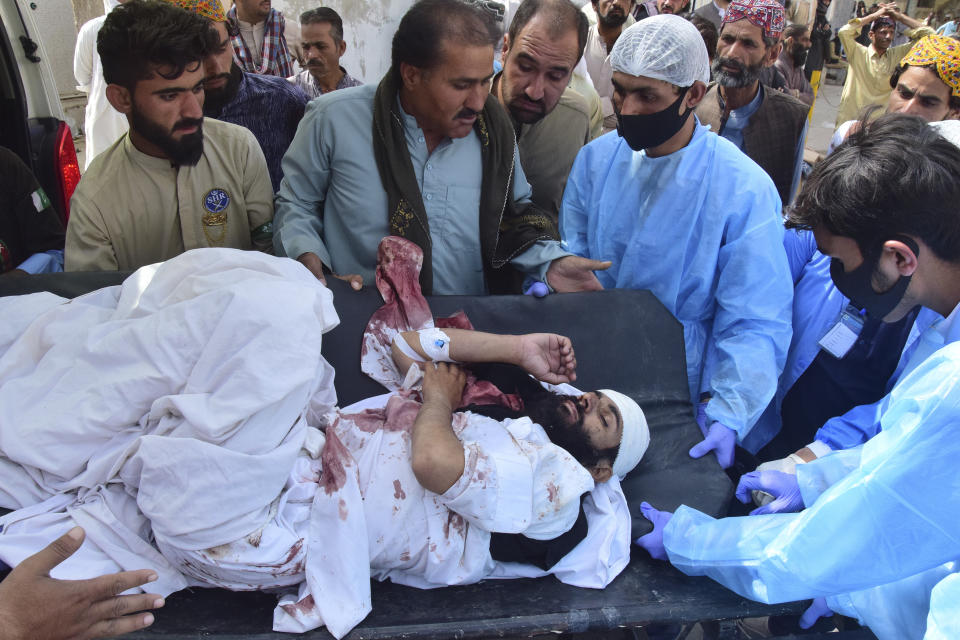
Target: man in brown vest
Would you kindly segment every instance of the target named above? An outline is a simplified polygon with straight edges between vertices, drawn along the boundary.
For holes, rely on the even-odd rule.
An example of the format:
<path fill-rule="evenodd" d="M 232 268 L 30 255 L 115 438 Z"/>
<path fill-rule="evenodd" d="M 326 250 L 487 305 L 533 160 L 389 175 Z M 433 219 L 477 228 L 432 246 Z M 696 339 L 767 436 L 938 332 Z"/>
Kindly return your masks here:
<path fill-rule="evenodd" d="M 712 69 L 715 80 L 708 88 L 707 94 L 696 108 L 696 116 L 720 135 L 732 142 L 766 171 L 773 180 L 783 205 L 789 203 L 798 186 L 809 107 L 797 99 L 763 86 L 759 80 L 759 72 L 775 63 L 782 47 L 780 40 L 785 24 L 782 4 L 774 0 L 733 0 L 725 13 Z"/>

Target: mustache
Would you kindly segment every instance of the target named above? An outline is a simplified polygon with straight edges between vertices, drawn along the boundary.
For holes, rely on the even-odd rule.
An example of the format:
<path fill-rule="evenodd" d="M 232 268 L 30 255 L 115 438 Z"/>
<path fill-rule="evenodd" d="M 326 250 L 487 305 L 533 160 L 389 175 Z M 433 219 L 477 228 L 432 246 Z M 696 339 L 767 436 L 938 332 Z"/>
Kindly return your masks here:
<path fill-rule="evenodd" d="M 203 120 L 194 118 L 186 118 L 177 122 L 173 127 L 173 132 L 181 129 L 187 129 L 196 127 L 201 129 Z"/>
<path fill-rule="evenodd" d="M 463 108 L 455 117 L 455 119 L 468 118 L 478 116 L 481 112 L 468 108 Z"/>
<path fill-rule="evenodd" d="M 204 78 L 204 83 L 210 82 L 216 80 L 221 79 L 230 80 L 230 75 L 229 71 L 224 73 L 218 74 L 214 76 L 209 76 Z"/>
<path fill-rule="evenodd" d="M 747 69 L 746 65 L 739 61 L 731 58 L 723 57 L 717 57 L 714 62 L 714 66 L 718 67 L 726 66 L 735 68 L 737 73 L 742 75 Z M 731 72 L 727 71 L 725 72 L 729 73 Z"/>

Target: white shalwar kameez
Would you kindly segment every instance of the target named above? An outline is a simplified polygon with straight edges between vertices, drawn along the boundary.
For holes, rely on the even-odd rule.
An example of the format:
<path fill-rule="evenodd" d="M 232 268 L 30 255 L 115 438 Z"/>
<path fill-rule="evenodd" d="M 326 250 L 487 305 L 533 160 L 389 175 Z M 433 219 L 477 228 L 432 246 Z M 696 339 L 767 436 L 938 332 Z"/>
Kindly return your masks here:
<path fill-rule="evenodd" d="M 121 285 L 69 301 L 46 294 L 0 300 L 0 310 L 10 321 L 0 335 L 0 504 L 17 510 L 0 519 L 0 559 L 13 566 L 77 523 L 88 529 L 84 548 L 55 571 L 56 577 L 79 578 L 125 569 L 153 568 L 161 578 L 149 588 L 164 595 L 193 584 L 247 590 L 290 588 L 274 612 L 275 631 L 304 631 L 324 625 L 339 638 L 370 613 L 370 576 L 425 588 L 489 578 L 545 574 L 526 566 L 494 563 L 489 552 L 490 531 L 521 532 L 531 538 L 550 539 L 568 530 L 577 518 L 581 494 L 593 488 L 592 476 L 527 418 L 501 422 L 466 412 L 454 416 L 454 428 L 463 443 L 466 465 L 462 478 L 442 496 L 426 491 L 416 481 L 409 462 L 410 430 L 419 407 L 411 391 L 386 394 L 337 411 L 332 369 L 320 354 L 321 335 L 338 323 L 330 292 L 294 261 L 248 252 L 207 248 L 138 271 Z M 589 528 L 588 537 L 549 571 L 568 583 L 605 587 L 630 561 L 630 515 L 616 479 L 596 487 L 584 502 Z"/>

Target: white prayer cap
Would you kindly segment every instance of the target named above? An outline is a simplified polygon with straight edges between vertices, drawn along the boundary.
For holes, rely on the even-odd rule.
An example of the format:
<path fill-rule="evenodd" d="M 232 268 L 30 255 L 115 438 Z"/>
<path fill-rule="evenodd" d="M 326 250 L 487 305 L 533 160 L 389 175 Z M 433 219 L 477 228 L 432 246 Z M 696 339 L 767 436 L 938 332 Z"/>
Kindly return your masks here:
<path fill-rule="evenodd" d="M 618 409 L 623 423 L 623 430 L 617 456 L 613 463 L 613 472 L 619 479 L 623 479 L 638 464 L 648 448 L 650 440 L 649 428 L 643 412 L 638 404 L 628 396 L 613 390 L 605 389 L 598 391 L 615 403 Z"/>
<path fill-rule="evenodd" d="M 635 76 L 642 76 L 665 81 L 679 87 L 690 87 L 696 80 L 708 84 L 710 77 L 710 66 L 708 54 L 702 36 L 692 23 L 676 15 L 663 14 L 643 19 L 626 29 L 617 40 L 610 55 L 612 70 Z"/>
<path fill-rule="evenodd" d="M 960 121 L 956 120 L 942 120 L 944 121 L 930 122 L 929 125 L 935 128 L 940 135 L 960 148 Z"/>

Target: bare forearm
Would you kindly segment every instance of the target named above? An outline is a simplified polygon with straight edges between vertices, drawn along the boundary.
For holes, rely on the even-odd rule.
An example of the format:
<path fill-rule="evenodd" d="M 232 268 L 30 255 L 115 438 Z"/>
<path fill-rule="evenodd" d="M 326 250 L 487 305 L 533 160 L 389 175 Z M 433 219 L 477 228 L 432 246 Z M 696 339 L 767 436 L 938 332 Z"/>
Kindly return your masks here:
<path fill-rule="evenodd" d="M 911 29 L 916 29 L 924 25 L 922 21 L 913 18 L 901 12 L 897 12 L 896 17 L 897 20 L 906 26 Z"/>
<path fill-rule="evenodd" d="M 411 440 L 412 468 L 419 483 L 426 489 L 438 494 L 443 494 L 459 480 L 464 471 L 465 463 L 462 444 L 454 432 L 452 426 L 452 417 L 453 409 L 446 403 L 438 401 L 425 401 L 421 407 L 413 426 Z"/>
<path fill-rule="evenodd" d="M 447 328 L 443 330 L 450 339 L 449 348 L 450 356 L 454 361 L 468 363 L 492 362 L 515 363 L 518 351 L 518 344 L 519 336 L 494 334 L 468 330 Z M 402 333 L 403 339 L 422 357 L 426 360 L 432 360 L 420 344 L 419 332 L 414 331 Z"/>

